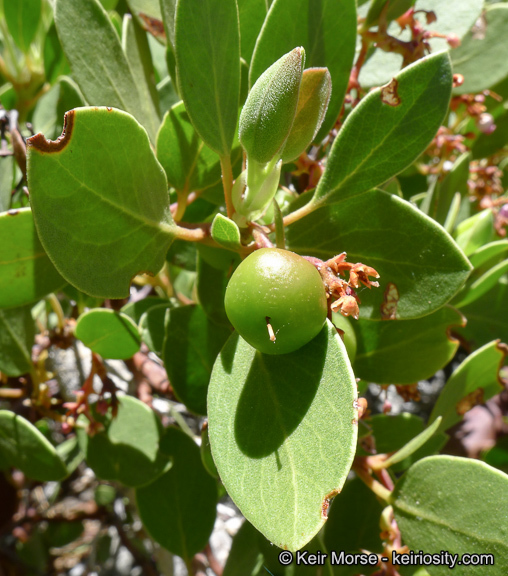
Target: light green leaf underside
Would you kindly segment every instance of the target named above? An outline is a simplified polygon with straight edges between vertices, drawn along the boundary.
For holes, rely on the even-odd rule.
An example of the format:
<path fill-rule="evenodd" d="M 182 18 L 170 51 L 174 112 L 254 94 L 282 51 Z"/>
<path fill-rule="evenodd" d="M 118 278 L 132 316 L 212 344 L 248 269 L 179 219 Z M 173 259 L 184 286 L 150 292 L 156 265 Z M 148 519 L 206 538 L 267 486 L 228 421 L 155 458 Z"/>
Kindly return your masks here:
<path fill-rule="evenodd" d="M 65 282 L 53 265 L 41 244 L 35 228 L 32 212 L 29 208 L 8 211 L 0 215 L 0 236 L 3 240 L 0 244 L 0 308 L 18 307 L 36 301 L 42 297 L 62 287 Z"/>
<path fill-rule="evenodd" d="M 209 436 L 215 463 L 228 492 L 247 519 L 271 541 L 281 548 L 300 549 L 315 535 L 324 523 L 322 506 L 334 490 L 340 490 L 349 472 L 356 444 L 357 430 L 356 385 L 344 346 L 333 326 L 328 322 L 318 336 L 304 347 L 290 354 L 273 356 L 260 354 L 235 333 L 227 342 L 215 364 L 208 395 Z"/>
<path fill-rule="evenodd" d="M 130 280 L 140 271 L 158 272 L 164 263 L 164 257 L 174 237 L 174 224 L 170 214 L 166 177 L 152 150 L 145 130 L 128 113 L 108 108 L 81 108 L 67 113 L 64 136 L 54 143 L 46 141 L 41 134 L 28 140 L 28 178 L 35 220 L 42 243 L 62 276 L 83 292 L 98 297 L 122 298 L 128 295 Z"/>
<path fill-rule="evenodd" d="M 64 52 L 70 64 L 75 79 L 89 104 L 99 106 L 112 106 L 130 113 L 146 128 L 152 142 L 154 142 L 159 121 L 153 110 L 153 106 L 151 102 L 143 98 L 138 89 L 137 82 L 120 42 L 119 38 L 106 12 L 97 0 L 57 0 L 55 7 L 55 22 Z"/>
<path fill-rule="evenodd" d="M 33 367 L 31 357 L 31 350 L 34 343 L 35 329 L 30 307 L 26 307 L 6 309 L 0 309 L 0 371 L 8 376 L 17 376 L 30 372 Z"/>
<path fill-rule="evenodd" d="M 0 410 L 0 459 L 9 465 L 20 469 L 28 478 L 42 482 L 63 480 L 67 475 L 67 470 L 63 462 L 52 445 L 36 427 L 23 417 L 6 410 Z"/>
<path fill-rule="evenodd" d="M 470 459 L 447 456 L 433 456 L 419 461 L 398 481 L 393 496 L 394 513 L 403 539 L 412 550 L 428 553 L 440 553 L 443 549 L 452 554 L 494 554 L 495 565 L 479 569 L 490 576 L 501 576 L 505 574 L 508 563 L 508 524 L 506 520 L 507 508 L 508 476 L 484 463 Z M 452 572 L 458 576 L 468 576 L 475 570 L 468 566 L 456 565 Z M 450 566 L 432 566 L 431 576 L 443 576 L 450 573 Z"/>
<path fill-rule="evenodd" d="M 383 101 L 382 89 L 375 89 L 367 95 L 348 117 L 331 149 L 326 168 L 312 199 L 312 203 L 333 203 L 350 196 L 361 193 L 385 182 L 408 166 L 423 152 L 434 136 L 442 122 L 447 111 L 452 87 L 452 72 L 448 53 L 439 53 L 427 57 L 409 66 L 397 75 L 399 105 L 391 105 Z"/>
<path fill-rule="evenodd" d="M 399 296 L 396 318 L 403 319 L 419 318 L 440 308 L 456 294 L 470 273 L 471 266 L 463 254 L 443 228 L 412 205 L 398 197 L 378 190 L 373 190 L 318 209 L 286 228 L 287 248 L 303 255 L 311 255 L 326 260 L 346 250 L 349 262 L 361 262 L 376 269 L 380 275 L 380 287 L 360 291 L 361 304 L 360 318 L 380 319 L 385 292 L 389 283 L 396 284 Z"/>

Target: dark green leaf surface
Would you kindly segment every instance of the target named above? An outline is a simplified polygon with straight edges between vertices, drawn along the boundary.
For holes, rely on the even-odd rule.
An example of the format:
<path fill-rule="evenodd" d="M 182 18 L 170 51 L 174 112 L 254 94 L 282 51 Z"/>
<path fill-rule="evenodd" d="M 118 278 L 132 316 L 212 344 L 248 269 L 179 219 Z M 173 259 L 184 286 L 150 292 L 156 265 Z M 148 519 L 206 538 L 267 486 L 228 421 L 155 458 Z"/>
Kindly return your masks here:
<path fill-rule="evenodd" d="M 20 469 L 28 478 L 43 482 L 61 480 L 67 476 L 68 472 L 63 462 L 52 445 L 36 427 L 24 418 L 6 410 L 0 410 L 0 461 Z"/>
<path fill-rule="evenodd" d="M 119 400 L 118 414 L 115 418 L 106 423 L 106 429 L 89 437 L 83 428 L 78 429 L 78 438 L 81 449 L 85 455 L 87 463 L 93 470 L 99 479 L 113 481 L 118 481 L 129 487 L 137 487 L 150 483 L 167 470 L 171 463 L 168 455 L 159 452 L 159 441 L 163 433 L 163 429 L 159 419 L 151 408 L 134 397 L 128 396 L 121 396 Z"/>
<path fill-rule="evenodd" d="M 3 5 L 3 10 L 8 29 L 17 46 L 25 53 L 29 52 L 30 45 L 36 34 L 41 15 L 41 0 L 4 0 Z"/>
<path fill-rule="evenodd" d="M 490 576 L 503 576 L 508 562 L 508 534 L 506 494 L 508 490 L 508 476 L 497 470 L 479 461 L 449 456 L 434 456 L 419 461 L 398 481 L 393 496 L 394 513 L 403 539 L 412 550 L 428 553 L 440 553 L 443 549 L 452 554 L 474 554 L 489 553 L 494 555 L 495 565 L 477 570 Z M 452 572 L 458 576 L 469 576 L 474 569 L 469 566 L 456 565 Z M 433 576 L 450 575 L 450 566 L 443 565 L 431 567 Z"/>
<path fill-rule="evenodd" d="M 0 236 L 2 240 L 0 244 L 0 308 L 15 307 L 33 302 L 63 286 L 65 281 L 56 270 L 40 243 L 34 224 L 32 212 L 28 207 L 17 210 L 11 210 L 0 215 Z"/>
<path fill-rule="evenodd" d="M 375 442 L 376 452 L 380 454 L 385 454 L 397 451 L 402 448 L 416 436 L 424 430 L 424 424 L 421 418 L 415 415 L 405 412 L 396 415 L 380 414 L 376 414 L 365 420 L 361 419 L 370 429 L 370 433 L 374 438 Z M 359 451 L 359 455 L 368 455 L 365 451 Z"/>
<path fill-rule="evenodd" d="M 43 50 L 44 62 L 44 69 L 46 80 L 52 84 L 56 81 L 59 76 L 70 74 L 70 68 L 68 63 L 62 50 L 60 42 L 54 22 L 53 22 L 47 32 L 45 37 Z"/>
<path fill-rule="evenodd" d="M 198 446 L 183 432 L 175 428 L 167 428 L 161 442 L 161 451 L 173 460 L 173 467 L 153 483 L 136 491 L 136 498 L 140 516 L 150 535 L 163 547 L 188 561 L 206 545 L 213 528 L 216 514 L 217 494 L 216 482 L 207 472 L 202 464 Z"/>
<path fill-rule="evenodd" d="M 150 308 L 142 317 L 139 324 L 142 339 L 149 349 L 160 357 L 162 356 L 163 344 L 166 332 L 165 329 L 165 325 L 166 311 L 175 306 L 169 301 L 165 304 Z"/>
<path fill-rule="evenodd" d="M 99 297 L 121 298 L 128 294 L 131 279 L 141 271 L 158 272 L 163 265 L 166 252 L 173 239 L 173 221 L 169 212 L 169 199 L 164 171 L 154 156 L 145 130 L 129 115 L 118 110 L 102 108 L 82 108 L 67 113 L 65 135 L 55 142 L 49 142 L 40 134 L 28 140 L 28 178 L 36 224 L 44 246 L 64 278 L 84 292 Z"/>
<path fill-rule="evenodd" d="M 473 349 L 475 349 L 499 337 L 503 342 L 508 342 L 508 307 L 506 304 L 508 301 L 508 278 L 505 276 L 499 280 L 497 285 L 477 300 L 468 305 L 461 308 L 461 312 L 465 315 L 468 320 L 466 327 L 458 329 L 455 331 L 466 340 Z"/>
<path fill-rule="evenodd" d="M 221 182 L 221 175 L 220 160 L 216 153 L 209 149 L 199 137 L 194 128 L 185 109 L 183 101 L 173 106 L 165 116 L 157 137 L 157 156 L 166 172 L 169 184 L 177 190 L 187 192 L 203 190 L 216 183 Z"/>
<path fill-rule="evenodd" d="M 106 12 L 97 0 L 57 0 L 55 8 L 55 22 L 63 49 L 72 69 L 73 76 L 90 105 L 115 107 L 130 113 L 146 128 L 152 142 L 154 143 L 158 122 L 152 112 L 153 108 L 151 102 L 142 98 L 137 85 L 137 80 L 134 76 L 117 34 Z"/>
<path fill-rule="evenodd" d="M 464 82 L 461 86 L 454 89 L 454 93 L 461 94 L 481 91 L 490 88 L 508 76 L 508 43 L 498 41 L 508 35 L 508 8 L 506 4 L 500 3 L 486 9 L 484 15 L 485 21 L 484 32 L 479 34 L 472 31 L 462 40 L 461 46 L 451 52 L 452 60 L 455 73 L 461 73 L 464 77 Z"/>
<path fill-rule="evenodd" d="M 396 196 L 377 190 L 372 190 L 329 206 L 322 207 L 287 228 L 286 237 L 288 249 L 302 254 L 315 256 L 325 260 L 346 250 L 349 262 L 361 262 L 376 269 L 380 275 L 380 288 L 360 291 L 361 304 L 360 318 L 381 319 L 381 308 L 388 283 L 396 284 L 399 296 L 397 314 L 398 319 L 409 319 L 421 317 L 440 308 L 455 295 L 470 273 L 470 264 L 444 229 L 412 205 Z"/>
<path fill-rule="evenodd" d="M 177 4 L 175 26 L 175 43 L 177 70 L 179 89 L 189 115 L 197 131 L 206 144 L 220 155 L 228 155 L 232 147 L 237 121 L 240 85 L 240 51 L 238 13 L 236 0 L 180 0 Z"/>
<path fill-rule="evenodd" d="M 121 308 L 121 312 L 130 317 L 138 325 L 143 315 L 152 308 L 160 306 L 164 304 L 174 303 L 174 301 L 169 301 L 165 298 L 157 297 L 148 297 L 135 302 L 130 302 Z"/>
<path fill-rule="evenodd" d="M 356 444 L 357 428 L 356 385 L 345 348 L 334 327 L 328 321 L 317 337 L 294 353 L 276 356 L 260 354 L 235 333 L 228 341 L 216 361 L 208 393 L 209 434 L 215 463 L 226 489 L 246 518 L 272 542 L 282 548 L 297 550 L 310 541 L 325 522 L 321 507 L 334 490 L 340 490 L 349 472 Z"/>
<path fill-rule="evenodd" d="M 202 307 L 197 305 L 191 305 L 169 310 L 166 322 L 166 336 L 163 348 L 163 359 L 169 379 L 179 399 L 192 411 L 199 414 L 206 414 L 206 395 L 214 362 L 223 345 L 231 333 L 230 329 L 213 323 L 206 315 Z"/>
<path fill-rule="evenodd" d="M 358 552 L 362 550 L 368 550 L 377 553 L 381 553 L 383 549 L 380 535 L 379 522 L 383 507 L 374 494 L 359 478 L 354 478 L 346 483 L 341 493 L 335 497 L 330 508 L 328 521 L 325 526 L 324 538 L 325 546 L 328 551 L 334 550 L 338 552 L 342 550 L 349 552 Z"/>
<path fill-rule="evenodd" d="M 8 376 L 18 376 L 31 371 L 33 367 L 31 357 L 31 350 L 34 343 L 35 329 L 30 307 L 26 307 L 6 309 L 0 309 L 0 371 Z"/>
<path fill-rule="evenodd" d="M 127 315 L 108 309 L 96 309 L 83 313 L 79 318 L 75 330 L 75 336 L 94 352 L 105 358 L 116 359 L 126 359 L 132 357 L 140 348 L 141 340 L 137 325 Z"/>
<path fill-rule="evenodd" d="M 448 108 L 452 83 L 452 72 L 448 53 L 439 53 L 420 60 L 404 69 L 395 79 L 398 83 L 397 92 L 400 103 L 395 105 L 384 102 L 394 102 L 389 96 L 384 96 L 383 88 L 371 91 L 349 115 L 331 149 L 325 172 L 320 180 L 312 203 L 333 203 L 365 191 L 383 183 L 403 170 L 423 152 L 434 136 L 443 120 Z"/>
<path fill-rule="evenodd" d="M 223 576 L 251 576 L 256 573 L 256 569 L 262 565 L 263 561 L 258 542 L 259 533 L 248 521 L 244 521 L 241 527 L 233 538 L 231 550 L 224 568 Z"/>
<path fill-rule="evenodd" d="M 197 268 L 197 293 L 199 302 L 204 311 L 213 322 L 229 327 L 231 326 L 226 314 L 224 302 L 226 287 L 230 277 L 229 271 L 220 270 L 212 266 L 199 254 Z"/>
<path fill-rule="evenodd" d="M 355 373 L 360 378 L 381 384 L 410 384 L 430 377 L 438 370 L 445 366 L 453 357 L 458 347 L 458 341 L 450 337 L 449 330 L 453 325 L 465 325 L 465 320 L 456 309 L 446 306 L 431 314 L 415 320 L 375 321 L 358 319 L 354 324 L 357 340 L 357 353 L 354 365 Z"/>
<path fill-rule="evenodd" d="M 297 46 L 303 46 L 306 52 L 306 67 L 327 67 L 331 75 L 332 83 L 332 94 L 327 114 L 317 138 L 320 141 L 332 127 L 336 120 L 340 111 L 347 86 L 355 50 L 357 21 L 356 20 L 356 8 L 354 0 L 324 0 L 317 3 L 312 0 L 275 0 L 272 4 L 258 39 L 252 59 L 249 80 L 251 86 L 272 63 Z"/>
<path fill-rule="evenodd" d="M 433 422 L 439 415 L 443 417 L 439 430 L 444 431 L 462 420 L 464 413 L 476 404 L 484 402 L 502 391 L 502 386 L 499 376 L 499 371 L 503 364 L 508 352 L 506 345 L 500 344 L 498 339 L 471 353 L 453 373 L 442 390 L 432 411 L 429 422 Z"/>

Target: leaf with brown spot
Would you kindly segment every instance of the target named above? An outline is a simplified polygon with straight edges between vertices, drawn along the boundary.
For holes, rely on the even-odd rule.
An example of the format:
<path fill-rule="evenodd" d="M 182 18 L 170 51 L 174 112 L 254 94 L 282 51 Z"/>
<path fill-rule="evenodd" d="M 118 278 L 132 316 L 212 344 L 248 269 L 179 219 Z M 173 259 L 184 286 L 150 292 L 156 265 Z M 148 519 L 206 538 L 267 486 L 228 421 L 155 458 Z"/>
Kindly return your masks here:
<path fill-rule="evenodd" d="M 396 78 L 393 78 L 389 83 L 382 87 L 381 86 L 380 95 L 382 102 L 390 106 L 395 107 L 401 105 L 401 100 L 398 94 L 398 82 Z"/>

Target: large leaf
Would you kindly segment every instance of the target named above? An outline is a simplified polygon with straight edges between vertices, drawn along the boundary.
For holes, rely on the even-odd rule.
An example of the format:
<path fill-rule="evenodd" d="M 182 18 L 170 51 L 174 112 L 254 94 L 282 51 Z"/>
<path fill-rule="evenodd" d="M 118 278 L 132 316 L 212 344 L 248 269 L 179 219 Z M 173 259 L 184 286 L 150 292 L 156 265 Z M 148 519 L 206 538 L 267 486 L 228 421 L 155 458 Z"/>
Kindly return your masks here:
<path fill-rule="evenodd" d="M 185 109 L 183 102 L 179 102 L 171 108 L 165 116 L 157 137 L 157 156 L 166 172 L 169 184 L 179 191 L 189 192 L 202 190 L 216 183 L 221 182 L 220 160 L 216 153 L 206 146 L 197 134 Z"/>
<path fill-rule="evenodd" d="M 36 301 L 47 294 L 59 289 L 65 284 L 65 280 L 59 274 L 45 252 L 39 240 L 34 224 L 32 212 L 29 208 L 11 210 L 0 215 L 0 236 L 3 240 L 0 244 L 0 308 L 15 307 Z"/>
<path fill-rule="evenodd" d="M 449 333 L 450 327 L 458 324 L 463 325 L 465 320 L 459 312 L 453 308 L 446 306 L 431 314 L 415 320 L 375 321 L 361 319 L 354 324 L 357 340 L 357 351 L 354 366 L 356 377 L 381 384 L 410 384 L 430 377 L 438 370 L 444 367 L 453 357 L 458 347 L 458 340 L 452 338 Z"/>
<path fill-rule="evenodd" d="M 171 383 L 178 397 L 190 410 L 199 414 L 206 414 L 206 396 L 214 361 L 231 332 L 229 328 L 215 324 L 207 316 L 201 306 L 190 305 L 169 310 L 166 322 L 166 335 L 163 346 L 164 363 Z"/>
<path fill-rule="evenodd" d="M 332 93 L 327 113 L 316 140 L 320 140 L 331 129 L 339 114 L 348 83 L 354 55 L 356 39 L 356 9 L 354 0 L 324 0 L 317 3 L 311 0 L 275 0 L 272 4 L 258 39 L 251 62 L 249 79 L 251 87 L 259 76 L 276 60 L 297 46 L 304 46 L 306 53 L 306 66 L 311 67 L 328 67 L 332 80 Z"/>
<path fill-rule="evenodd" d="M 166 252 L 173 239 L 173 221 L 169 212 L 169 199 L 164 171 L 153 154 L 146 132 L 129 114 L 109 108 L 81 108 L 67 113 L 64 133 L 56 142 L 49 142 L 40 134 L 28 139 L 28 178 L 36 224 L 42 243 L 63 277 L 84 292 L 99 297 L 121 298 L 128 295 L 130 280 L 140 271 L 158 272 L 163 265 Z"/>
<path fill-rule="evenodd" d="M 159 442 L 163 433 L 163 429 L 159 419 L 153 410 L 136 398 L 129 396 L 123 396 L 119 399 L 118 412 L 114 419 L 103 419 L 93 410 L 94 416 L 98 419 L 104 421 L 105 429 L 89 437 L 82 426 L 78 431 L 78 439 L 80 447 L 85 455 L 87 463 L 94 471 L 98 478 L 111 481 L 118 481 L 129 487 L 136 487 L 150 483 L 168 469 L 171 464 L 169 456 L 159 451 Z"/>
<path fill-rule="evenodd" d="M 33 367 L 31 357 L 31 349 L 34 342 L 35 332 L 34 322 L 31 313 L 30 307 L 20 307 L 22 308 L 0 309 L 0 371 L 8 376 L 17 376 L 30 372 Z"/>
<path fill-rule="evenodd" d="M 332 324 L 328 322 L 318 336 L 305 346 L 293 353 L 275 356 L 260 354 L 235 333 L 227 342 L 215 364 L 208 394 L 209 433 L 213 456 L 221 478 L 228 492 L 247 519 L 271 541 L 281 548 L 297 550 L 311 540 L 325 522 L 324 510 L 330 498 L 342 488 L 350 468 L 356 444 L 357 428 L 356 385 L 344 346 Z"/>
<path fill-rule="evenodd" d="M 341 199 L 361 193 L 390 179 L 409 165 L 423 152 L 436 133 L 446 114 L 452 86 L 452 73 L 448 53 L 439 53 L 427 57 L 404 69 L 391 83 L 399 100 L 391 97 L 389 88 L 379 88 L 369 93 L 348 117 L 331 149 L 326 168 L 317 188 L 312 203 L 336 203 Z"/>
<path fill-rule="evenodd" d="M 67 476 L 67 470 L 63 462 L 52 445 L 36 427 L 24 418 L 10 411 L 0 409 L 0 460 L 8 465 L 18 468 L 29 478 L 43 482 L 61 480 Z"/>
<path fill-rule="evenodd" d="M 202 463 L 198 446 L 183 432 L 175 428 L 168 428 L 161 440 L 161 451 L 172 458 L 173 464 L 171 469 L 154 482 L 136 491 L 136 496 L 140 517 L 151 536 L 162 546 L 189 562 L 193 555 L 205 547 L 213 528 L 216 514 L 217 494 L 216 482 L 206 471 Z"/>
<path fill-rule="evenodd" d="M 495 561 L 487 568 L 481 568 L 478 573 L 487 573 L 491 576 L 501 576 L 505 574 L 508 563 L 508 525 L 506 521 L 507 506 L 508 476 L 482 462 L 449 456 L 433 456 L 419 461 L 398 481 L 393 496 L 393 509 L 403 539 L 413 551 L 423 550 L 426 554 L 439 553 L 444 550 L 451 554 L 492 554 Z M 454 566 L 453 573 L 459 576 L 469 575 L 478 569 L 463 564 Z M 450 565 L 432 565 L 431 576 L 450 574 Z"/>
<path fill-rule="evenodd" d="M 503 365 L 508 352 L 508 347 L 497 340 L 486 345 L 469 355 L 451 375 L 437 400 L 432 411 L 429 422 L 432 422 L 440 416 L 444 417 L 438 430 L 444 431 L 462 420 L 463 415 L 471 408 L 477 404 L 482 403 L 502 391 L 503 386 L 499 376 L 499 370 Z"/>
<path fill-rule="evenodd" d="M 140 349 L 141 338 L 136 324 L 126 315 L 110 309 L 95 309 L 84 313 L 78 319 L 75 329 L 75 336 L 83 342 L 89 348 L 104 358 L 117 359 L 126 359 L 131 357 Z"/>
<path fill-rule="evenodd" d="M 237 0 L 180 0 L 177 4 L 175 26 L 175 43 L 177 70 L 179 88 L 188 113 L 196 129 L 204 142 L 221 156 L 230 154 L 232 146 L 237 120 L 240 86 L 240 47 Z"/>
<path fill-rule="evenodd" d="M 72 69 L 73 75 L 89 104 L 101 106 L 112 106 L 128 112 L 137 118 L 149 133 L 150 139 L 154 142 L 159 120 L 153 112 L 152 103 L 147 99 L 141 97 L 137 84 L 137 80 L 134 76 L 117 34 L 106 12 L 97 0 L 57 0 L 55 7 L 55 22 L 63 49 Z"/>
<path fill-rule="evenodd" d="M 287 248 L 304 255 L 311 255 L 326 260 L 346 250 L 349 262 L 361 262 L 376 269 L 380 275 L 380 288 L 360 291 L 362 303 L 360 317 L 378 319 L 382 318 L 381 307 L 388 300 L 391 284 L 395 285 L 399 297 L 395 315 L 400 319 L 409 319 L 421 317 L 438 309 L 455 295 L 469 274 L 471 266 L 463 254 L 443 228 L 412 205 L 398 197 L 378 190 L 373 190 L 316 210 L 288 227 L 286 234 Z"/>
<path fill-rule="evenodd" d="M 458 94 L 462 94 L 481 91 L 493 86 L 508 76 L 508 43 L 499 42 L 499 38 L 507 37 L 508 31 L 508 5 L 500 3 L 486 9 L 483 16 L 482 32 L 472 30 L 463 40 L 461 46 L 451 53 L 455 73 L 461 73 L 464 77 L 464 83 L 453 91 Z"/>
<path fill-rule="evenodd" d="M 12 37 L 17 45 L 23 52 L 28 53 L 31 44 L 36 34 L 41 15 L 41 0 L 4 0 L 3 5 L 3 10 L 8 29 Z"/>
<path fill-rule="evenodd" d="M 257 38 L 267 14 L 267 4 L 265 0 L 237 0 L 238 5 L 241 43 L 241 56 L 249 65 L 253 53 Z"/>

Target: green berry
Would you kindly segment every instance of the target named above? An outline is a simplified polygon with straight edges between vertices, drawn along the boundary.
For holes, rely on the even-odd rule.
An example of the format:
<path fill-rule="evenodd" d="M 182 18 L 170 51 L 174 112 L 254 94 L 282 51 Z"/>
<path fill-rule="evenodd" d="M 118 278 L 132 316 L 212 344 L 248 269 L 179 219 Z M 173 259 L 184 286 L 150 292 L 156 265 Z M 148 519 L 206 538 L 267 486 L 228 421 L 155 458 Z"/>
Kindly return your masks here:
<path fill-rule="evenodd" d="M 310 262 L 293 252 L 275 248 L 265 248 L 257 250 L 246 258 L 238 267 L 232 276 L 227 287 L 225 298 L 226 313 L 233 326 L 246 341 L 261 352 L 271 354 L 282 354 L 291 352 L 303 346 L 317 335 L 323 327 L 327 314 L 327 299 L 325 290 L 320 274 Z"/>

